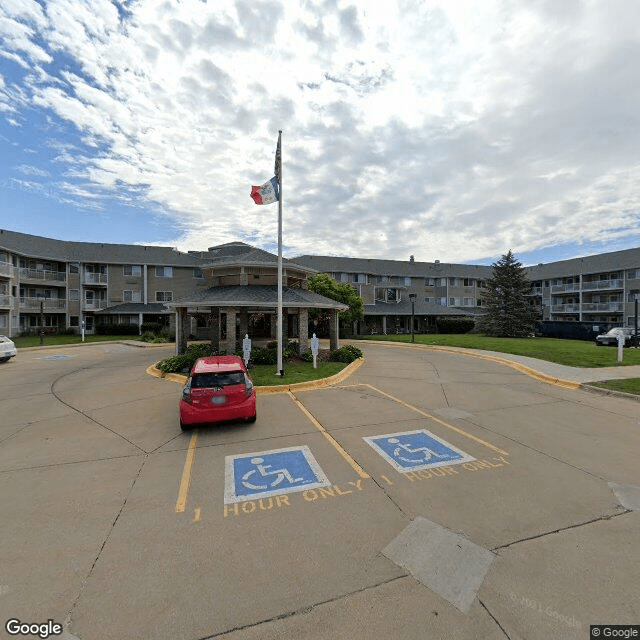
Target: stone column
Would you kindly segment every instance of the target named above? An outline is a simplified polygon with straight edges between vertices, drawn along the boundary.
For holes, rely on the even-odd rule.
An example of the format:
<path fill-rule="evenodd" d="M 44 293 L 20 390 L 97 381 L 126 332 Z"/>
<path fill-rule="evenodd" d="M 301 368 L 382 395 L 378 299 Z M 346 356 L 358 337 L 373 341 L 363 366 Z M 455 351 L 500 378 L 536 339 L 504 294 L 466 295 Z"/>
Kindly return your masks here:
<path fill-rule="evenodd" d="M 299 348 L 299 353 L 301 354 L 305 352 L 309 348 L 308 329 L 308 308 L 299 308 L 298 315 Z"/>
<path fill-rule="evenodd" d="M 330 350 L 335 350 L 339 348 L 339 328 L 338 309 L 330 310 Z"/>
<path fill-rule="evenodd" d="M 211 344 L 214 349 L 219 352 L 220 346 L 220 322 L 219 309 L 212 307 L 210 311 L 210 338 Z"/>
<path fill-rule="evenodd" d="M 229 307 L 226 311 L 227 330 L 226 349 L 227 355 L 231 355 L 235 352 L 236 334 L 236 319 L 237 309 L 233 307 Z"/>
<path fill-rule="evenodd" d="M 187 307 L 176 307 L 176 352 L 178 355 L 186 353 L 187 349 L 187 337 L 186 333 L 187 319 Z"/>
<path fill-rule="evenodd" d="M 382 316 L 382 332 L 385 336 L 387 334 L 386 317 L 387 316 Z"/>

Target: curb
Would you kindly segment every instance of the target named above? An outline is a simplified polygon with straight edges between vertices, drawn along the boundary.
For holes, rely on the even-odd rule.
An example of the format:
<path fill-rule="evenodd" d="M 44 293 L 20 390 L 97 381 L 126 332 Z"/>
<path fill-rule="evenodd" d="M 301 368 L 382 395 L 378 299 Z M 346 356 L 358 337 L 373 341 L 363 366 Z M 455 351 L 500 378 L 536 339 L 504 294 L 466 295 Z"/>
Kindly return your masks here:
<path fill-rule="evenodd" d="M 574 390 L 580 388 L 583 384 L 575 381 L 561 379 L 538 371 L 526 365 L 514 361 L 489 354 L 483 353 L 478 350 L 467 349 L 460 347 L 451 347 L 431 345 L 400 343 L 385 341 L 370 341 L 364 340 L 359 342 L 365 342 L 369 344 L 379 344 L 385 346 L 400 346 L 406 348 L 413 348 L 417 347 L 421 349 L 446 352 L 464 356 L 477 358 L 498 363 L 519 371 L 537 380 L 553 385 Z"/>
<path fill-rule="evenodd" d="M 318 380 L 289 384 L 266 386 L 253 386 L 257 394 L 275 394 L 318 389 L 332 386 L 341 382 L 354 373 L 364 362 L 364 358 L 359 358 L 348 365 L 338 373 L 327 378 L 322 378 Z M 186 375 L 172 373 L 164 374 L 153 364 L 146 369 L 146 373 L 154 377 L 164 379 L 184 385 L 188 379 Z"/>
<path fill-rule="evenodd" d="M 41 345 L 29 347 L 22 347 L 18 348 L 18 352 L 58 349 L 76 348 L 78 347 L 97 346 L 118 344 L 141 348 L 153 348 L 166 347 L 175 343 L 145 343 L 140 341 L 126 340 L 115 340 L 113 341 L 102 341 L 73 343 L 54 345 Z"/>
<path fill-rule="evenodd" d="M 592 384 L 588 383 L 584 383 L 580 385 L 582 389 L 592 393 L 605 396 L 609 396 L 628 399 L 640 402 L 640 395 L 623 392 L 619 391 L 596 386 Z"/>

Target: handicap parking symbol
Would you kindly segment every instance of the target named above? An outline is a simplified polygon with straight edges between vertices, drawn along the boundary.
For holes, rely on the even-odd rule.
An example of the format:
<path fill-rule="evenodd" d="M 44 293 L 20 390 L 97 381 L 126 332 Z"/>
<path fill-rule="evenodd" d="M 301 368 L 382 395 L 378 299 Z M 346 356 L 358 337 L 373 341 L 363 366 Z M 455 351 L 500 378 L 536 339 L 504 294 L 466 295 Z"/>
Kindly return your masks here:
<path fill-rule="evenodd" d="M 330 485 L 329 481 L 307 446 L 300 446 L 274 450 L 229 456 L 225 457 L 225 504 L 306 490 Z"/>
<path fill-rule="evenodd" d="M 459 464 L 475 460 L 474 458 L 435 435 L 427 430 L 418 430 L 362 438 L 398 471 L 403 473 L 422 469 Z"/>

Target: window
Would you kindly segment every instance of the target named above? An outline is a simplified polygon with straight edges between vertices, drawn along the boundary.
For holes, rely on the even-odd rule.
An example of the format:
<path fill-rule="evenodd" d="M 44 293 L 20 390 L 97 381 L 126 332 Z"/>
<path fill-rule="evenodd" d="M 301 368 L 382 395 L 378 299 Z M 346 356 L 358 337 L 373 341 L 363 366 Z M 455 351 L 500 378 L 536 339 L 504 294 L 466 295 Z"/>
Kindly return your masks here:
<path fill-rule="evenodd" d="M 73 263 L 69 263 L 69 273 L 79 273 L 79 263 L 77 262 L 71 262 Z"/>
<path fill-rule="evenodd" d="M 156 277 L 172 278 L 173 274 L 172 267 L 170 266 L 155 266 L 155 273 Z"/>
<path fill-rule="evenodd" d="M 201 267 L 194 267 L 193 272 L 193 277 L 197 279 L 202 279 L 204 278 L 203 271 Z M 256 277 L 255 274 L 254 277 Z"/>
<path fill-rule="evenodd" d="M 433 303 L 433 298 L 431 297 L 425 297 L 425 302 L 429 303 Z"/>
<path fill-rule="evenodd" d="M 387 289 L 386 292 L 386 300 L 389 301 L 396 301 L 397 297 L 397 294 L 396 289 Z"/>
<path fill-rule="evenodd" d="M 172 301 L 172 292 L 170 291 L 157 291 L 156 294 L 156 301 L 159 302 L 168 302 Z"/>
<path fill-rule="evenodd" d="M 8 321 L 7 323 L 8 318 L 8 314 L 3 314 L 1 315 L 0 316 L 0 327 L 5 328 L 8 326 Z"/>
<path fill-rule="evenodd" d="M 425 286 L 435 286 L 435 279 L 431 277 L 425 277 Z"/>
<path fill-rule="evenodd" d="M 80 298 L 80 293 L 78 289 L 69 289 L 69 300 L 72 301 L 78 301 Z"/>
<path fill-rule="evenodd" d="M 454 277 L 450 277 L 449 280 L 450 287 L 451 286 L 458 286 L 458 279 Z"/>
<path fill-rule="evenodd" d="M 463 298 L 463 306 L 475 306 L 475 300 L 474 298 L 466 297 L 468 298 Z"/>
<path fill-rule="evenodd" d="M 366 274 L 362 273 L 358 274 L 357 273 L 357 277 L 356 282 L 362 284 L 366 284 Z"/>
<path fill-rule="evenodd" d="M 475 280 L 470 278 L 464 278 L 463 281 L 463 286 L 468 287 L 474 286 L 475 282 Z"/>
<path fill-rule="evenodd" d="M 79 325 L 79 316 L 70 316 L 69 325 L 72 327 L 78 327 Z"/>
<path fill-rule="evenodd" d="M 142 274 L 142 265 L 123 265 L 123 272 L 124 276 L 140 277 Z"/>
<path fill-rule="evenodd" d="M 132 302 L 136 303 L 141 302 L 141 292 L 139 291 L 127 290 L 123 290 L 123 302 Z"/>
<path fill-rule="evenodd" d="M 386 275 L 382 275 L 384 276 L 380 276 L 380 282 L 384 284 L 386 284 L 390 283 L 390 276 Z"/>
<path fill-rule="evenodd" d="M 404 280 L 404 285 L 407 286 L 411 286 L 411 277 L 405 277 Z"/>
<path fill-rule="evenodd" d="M 342 272 L 344 273 L 340 273 L 340 275 L 339 282 L 344 283 L 350 282 L 349 281 L 349 275 L 350 274 Z"/>

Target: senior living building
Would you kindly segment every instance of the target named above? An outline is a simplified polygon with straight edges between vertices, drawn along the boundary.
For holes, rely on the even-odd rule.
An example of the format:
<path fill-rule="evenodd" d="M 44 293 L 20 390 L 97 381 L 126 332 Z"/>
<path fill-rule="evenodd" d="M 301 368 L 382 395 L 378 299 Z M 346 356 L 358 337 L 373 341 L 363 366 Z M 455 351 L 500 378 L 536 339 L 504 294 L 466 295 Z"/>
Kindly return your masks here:
<path fill-rule="evenodd" d="M 141 328 L 145 322 L 162 322 L 173 328 L 179 322 L 183 335 L 227 340 L 229 336 L 274 337 L 276 328 L 273 324 L 276 256 L 241 242 L 213 246 L 205 251 L 182 252 L 170 247 L 64 241 L 0 229 L 0 333 L 13 337 L 27 331 L 75 329 L 92 333 L 99 324 L 136 324 Z M 283 260 L 285 295 L 285 333 L 290 337 L 304 337 L 309 310 L 316 307 L 330 312 L 334 345 L 337 339 L 337 313 L 344 306 L 307 291 L 306 280 L 311 273 L 326 272 L 340 282 L 351 283 L 365 301 L 365 317 L 352 328 L 357 334 L 410 332 L 412 317 L 415 331 L 433 331 L 438 318 L 457 316 L 473 317 L 482 314 L 485 286 L 492 273 L 491 266 L 416 261 L 413 256 L 405 261 L 312 255 Z M 601 326 L 634 326 L 634 301 L 640 297 L 640 247 L 527 267 L 527 274 L 532 283 L 530 299 L 545 320 L 589 322 Z"/>

